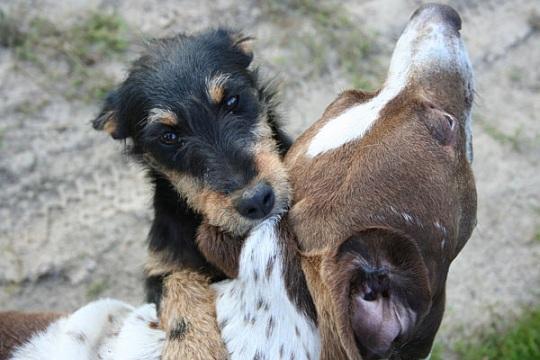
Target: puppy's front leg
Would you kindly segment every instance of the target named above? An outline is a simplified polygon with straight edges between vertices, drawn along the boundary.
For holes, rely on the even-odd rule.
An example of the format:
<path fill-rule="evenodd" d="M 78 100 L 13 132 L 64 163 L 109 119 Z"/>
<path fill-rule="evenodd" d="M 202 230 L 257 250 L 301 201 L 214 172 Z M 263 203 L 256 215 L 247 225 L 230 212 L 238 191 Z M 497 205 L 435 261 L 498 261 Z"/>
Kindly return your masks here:
<path fill-rule="evenodd" d="M 215 307 L 215 295 L 209 284 L 209 279 L 205 276 L 190 270 L 178 270 L 167 276 L 164 280 L 164 291 L 160 307 L 160 319 L 161 327 L 165 330 L 167 337 L 162 354 L 163 360 L 184 359 L 205 360 L 209 359 L 222 360 L 228 358 L 226 349 L 222 341 L 216 318 Z"/>

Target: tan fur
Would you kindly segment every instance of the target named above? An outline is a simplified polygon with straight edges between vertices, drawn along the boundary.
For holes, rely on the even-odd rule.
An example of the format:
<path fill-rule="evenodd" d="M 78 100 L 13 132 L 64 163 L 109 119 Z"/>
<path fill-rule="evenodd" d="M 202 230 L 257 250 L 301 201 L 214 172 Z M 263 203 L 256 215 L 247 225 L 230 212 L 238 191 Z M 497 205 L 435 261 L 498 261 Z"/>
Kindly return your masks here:
<path fill-rule="evenodd" d="M 150 110 L 148 120 L 148 124 L 156 122 L 172 127 L 179 125 L 178 124 L 178 120 L 173 112 L 170 111 L 157 108 L 155 108 Z"/>
<path fill-rule="evenodd" d="M 104 115 L 103 114 L 104 119 L 103 124 L 103 130 L 111 136 L 116 133 L 118 126 L 115 112 L 110 111 Z"/>
<path fill-rule="evenodd" d="M 115 133 L 117 130 L 117 123 L 114 121 L 107 121 L 104 126 L 104 131 L 111 135 Z"/>
<path fill-rule="evenodd" d="M 166 277 L 164 284 L 166 294 L 163 298 L 161 304 L 160 319 L 161 327 L 167 332 L 167 339 L 162 354 L 164 360 L 190 359 L 199 360 L 213 359 L 218 360 L 227 359 L 227 352 L 221 338 L 216 318 L 214 293 L 209 286 L 209 280 L 204 276 L 196 272 L 185 270 L 180 270 Z"/>
<path fill-rule="evenodd" d="M 230 278 L 235 278 L 238 274 L 239 257 L 243 243 L 242 238 L 234 237 L 229 234 L 222 231 L 218 228 L 207 223 L 208 222 L 203 222 L 199 227 L 197 237 L 197 245 L 208 261 L 219 268 Z"/>
<path fill-rule="evenodd" d="M 52 323 L 64 315 L 60 313 L 26 313 L 14 311 L 8 311 L 6 312 L 0 312 L 0 360 L 5 360 L 15 348 L 23 344 L 38 332 L 43 331 Z"/>
<path fill-rule="evenodd" d="M 232 38 L 235 47 L 237 48 L 245 54 L 249 56 L 253 55 L 254 38 L 253 37 L 245 36 L 244 35 L 240 33 L 236 33 Z"/>
<path fill-rule="evenodd" d="M 210 99 L 214 104 L 219 104 L 223 101 L 225 93 L 224 84 L 230 76 L 223 74 L 218 74 L 210 79 L 207 83 L 207 92 Z"/>
<path fill-rule="evenodd" d="M 150 250 L 149 251 L 145 265 L 145 273 L 148 277 L 153 276 L 158 276 L 171 273 L 180 270 L 177 264 L 173 262 L 168 260 L 167 254 Z"/>

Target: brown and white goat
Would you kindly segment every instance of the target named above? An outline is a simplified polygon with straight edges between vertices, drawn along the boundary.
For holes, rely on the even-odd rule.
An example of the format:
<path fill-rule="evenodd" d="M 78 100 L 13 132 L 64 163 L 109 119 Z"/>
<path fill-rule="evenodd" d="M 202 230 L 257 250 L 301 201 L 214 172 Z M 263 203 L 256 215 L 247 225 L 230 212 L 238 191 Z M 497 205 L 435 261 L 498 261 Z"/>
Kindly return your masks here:
<path fill-rule="evenodd" d="M 471 128 L 471 109 L 474 91 L 471 66 L 460 35 L 461 19 L 455 10 L 445 5 L 429 4 L 421 7 L 413 14 L 394 51 L 386 81 L 382 89 L 374 93 L 346 90 L 326 110 L 322 117 L 296 141 L 286 158 L 294 195 L 289 221 L 303 255 L 302 266 L 317 309 L 323 359 L 371 359 L 375 358 L 416 359 L 428 356 L 444 312 L 445 286 L 449 265 L 466 243 L 476 223 L 476 190 L 470 163 L 472 159 Z"/>

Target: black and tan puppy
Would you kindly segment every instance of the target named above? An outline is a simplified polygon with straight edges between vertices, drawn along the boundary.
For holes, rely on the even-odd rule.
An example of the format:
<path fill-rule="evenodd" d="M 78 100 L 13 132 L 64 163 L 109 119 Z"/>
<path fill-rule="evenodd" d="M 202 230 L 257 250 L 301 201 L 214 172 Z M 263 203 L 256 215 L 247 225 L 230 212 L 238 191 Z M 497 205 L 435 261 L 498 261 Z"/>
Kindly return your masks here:
<path fill-rule="evenodd" d="M 213 296 L 207 286 L 209 282 L 235 275 L 237 250 L 225 256 L 225 262 L 232 264 L 222 272 L 212 265 L 215 259 L 202 256 L 195 242 L 197 232 L 202 223 L 237 237 L 242 236 L 263 220 L 284 211 L 289 203 L 289 191 L 286 173 L 280 158 L 290 145 L 289 140 L 281 130 L 275 108 L 273 91 L 259 79 L 258 72 L 249 68 L 253 56 L 250 48 L 251 38 L 223 29 L 218 29 L 191 36 L 182 35 L 152 42 L 142 57 L 134 63 L 126 80 L 106 98 L 102 111 L 93 122 L 94 128 L 108 132 L 115 140 L 129 139 L 129 152 L 148 169 L 148 175 L 154 186 L 154 218 L 149 236 L 149 259 L 146 266 L 147 278 L 146 282 L 147 300 L 159 305 L 162 324 L 173 342 L 175 337 L 187 338 L 191 321 L 196 323 L 203 342 L 183 341 L 193 347 L 185 355 L 196 359 L 198 354 L 214 353 L 217 358 L 221 344 L 212 343 L 210 333 L 217 330 L 215 325 Z M 199 311 L 193 309 L 202 303 L 207 309 Z M 240 246 L 240 242 L 230 244 L 232 248 Z M 193 319 L 186 318 L 185 314 L 192 314 Z"/>

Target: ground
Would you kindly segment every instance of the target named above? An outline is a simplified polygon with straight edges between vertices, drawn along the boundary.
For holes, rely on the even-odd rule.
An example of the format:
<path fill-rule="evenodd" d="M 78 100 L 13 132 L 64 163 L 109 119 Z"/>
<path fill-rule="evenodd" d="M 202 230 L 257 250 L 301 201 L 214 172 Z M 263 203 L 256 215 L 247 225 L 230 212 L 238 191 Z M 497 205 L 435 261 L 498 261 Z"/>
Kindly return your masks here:
<path fill-rule="evenodd" d="M 282 107 L 289 131 L 296 136 L 316 119 L 338 92 L 352 86 L 374 89 L 381 84 L 393 45 L 419 1 L 401 0 L 346 1 L 284 0 L 274 3 L 260 1 L 216 0 L 145 2 L 141 0 L 96 1 L 6 0 L 0 4 L 0 188 L 0 309 L 40 309 L 71 310 L 94 298 L 108 296 L 140 304 L 143 298 L 141 281 L 146 237 L 151 217 L 149 187 L 140 168 L 122 154 L 123 145 L 92 129 L 89 124 L 107 90 L 124 77 L 130 61 L 134 59 L 144 39 L 224 25 L 232 26 L 256 37 L 255 57 L 264 74 L 280 83 Z M 449 0 L 463 17 L 463 33 L 476 73 L 477 96 L 474 112 L 474 167 L 479 197 L 478 226 L 466 247 L 453 264 L 449 273 L 447 311 L 437 342 L 447 356 L 455 355 L 455 345 L 486 332 L 504 330 L 526 310 L 540 306 L 540 76 L 540 3 L 536 0 Z"/>

